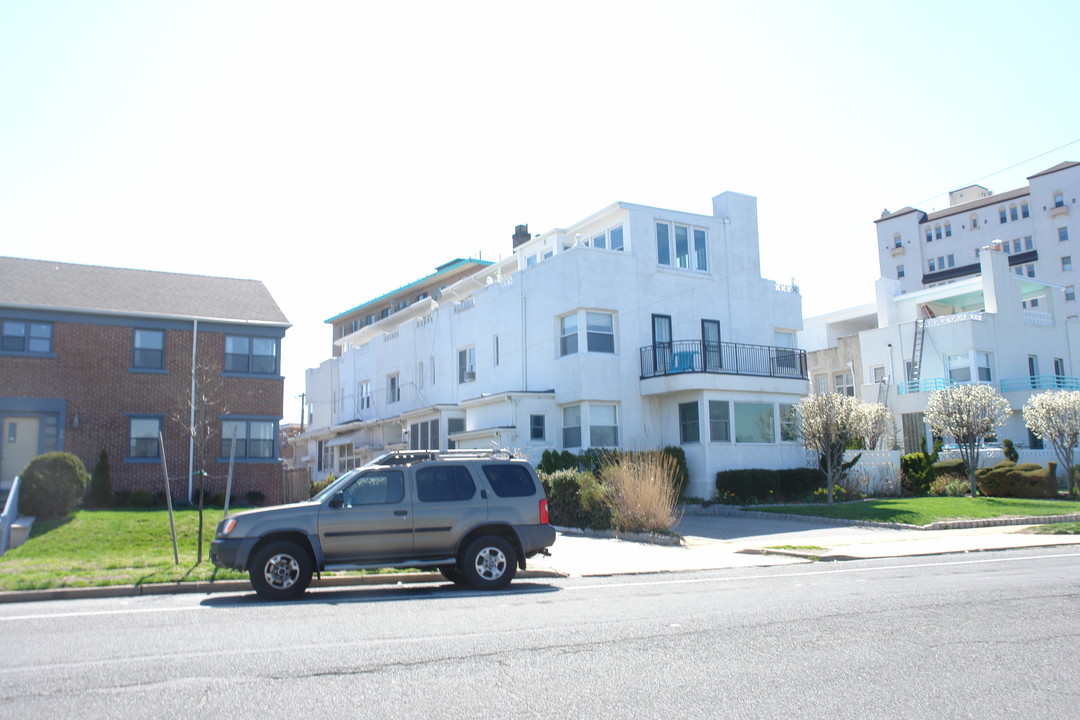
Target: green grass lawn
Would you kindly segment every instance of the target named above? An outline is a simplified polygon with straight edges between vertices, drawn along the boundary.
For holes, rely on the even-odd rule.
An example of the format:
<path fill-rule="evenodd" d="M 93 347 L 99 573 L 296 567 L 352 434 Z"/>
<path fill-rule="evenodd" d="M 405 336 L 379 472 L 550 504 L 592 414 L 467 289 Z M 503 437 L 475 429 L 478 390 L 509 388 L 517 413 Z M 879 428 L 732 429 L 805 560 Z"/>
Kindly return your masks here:
<path fill-rule="evenodd" d="M 0 556 L 0 590 L 19 590 L 130 584 L 207 581 L 246 578 L 245 574 L 214 567 L 208 560 L 211 539 L 222 514 L 220 509 L 204 511 L 203 546 L 203 563 L 197 564 L 198 510 L 184 509 L 175 512 L 179 566 L 174 561 L 168 514 L 166 510 L 79 510 L 67 519 L 35 521 L 28 542 Z"/>
<path fill-rule="evenodd" d="M 1036 534 L 1080 534 L 1080 522 L 1070 522 L 1068 523 L 1056 523 L 1038 526 L 1034 526 L 1025 530 L 1025 532 Z"/>
<path fill-rule="evenodd" d="M 1016 516 L 1062 515 L 1080 512 L 1080 502 L 1055 500 L 1039 500 L 1008 498 L 968 497 L 919 497 L 879 499 L 848 503 L 787 506 L 755 506 L 746 509 L 810 516 L 924 525 L 943 520 L 976 519 Z"/>

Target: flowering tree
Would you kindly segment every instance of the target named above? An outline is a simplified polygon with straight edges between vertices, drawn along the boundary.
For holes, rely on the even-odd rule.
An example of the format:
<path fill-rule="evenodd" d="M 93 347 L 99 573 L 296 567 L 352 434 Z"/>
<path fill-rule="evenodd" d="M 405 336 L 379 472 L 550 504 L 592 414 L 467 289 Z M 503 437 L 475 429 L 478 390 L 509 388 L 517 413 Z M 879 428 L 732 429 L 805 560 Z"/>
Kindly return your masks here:
<path fill-rule="evenodd" d="M 986 436 L 995 432 L 996 428 L 1004 424 L 1011 415 L 1011 408 L 1007 400 L 992 386 L 984 384 L 953 385 L 931 393 L 923 415 L 936 435 L 952 437 L 959 447 L 960 454 L 967 467 L 972 497 L 978 495 L 975 476 L 978 465 L 979 450 Z"/>
<path fill-rule="evenodd" d="M 1080 441 L 1080 391 L 1069 391 L 1059 390 L 1032 395 L 1024 405 L 1023 412 L 1026 425 L 1037 437 L 1050 441 L 1060 463 L 1066 470 L 1068 489 L 1072 488 L 1074 483 L 1073 466 L 1074 451 Z"/>
<path fill-rule="evenodd" d="M 863 440 L 866 450 L 872 450 L 876 448 L 879 442 L 893 421 L 891 412 L 882 403 L 863 403 L 863 423 L 859 433 Z"/>
<path fill-rule="evenodd" d="M 843 456 L 849 442 L 854 437 L 860 437 L 865 426 L 864 404 L 856 398 L 837 393 L 807 395 L 801 399 L 798 408 L 800 428 L 805 447 L 820 454 L 826 477 L 828 503 L 833 503 L 833 488 L 843 471 Z"/>

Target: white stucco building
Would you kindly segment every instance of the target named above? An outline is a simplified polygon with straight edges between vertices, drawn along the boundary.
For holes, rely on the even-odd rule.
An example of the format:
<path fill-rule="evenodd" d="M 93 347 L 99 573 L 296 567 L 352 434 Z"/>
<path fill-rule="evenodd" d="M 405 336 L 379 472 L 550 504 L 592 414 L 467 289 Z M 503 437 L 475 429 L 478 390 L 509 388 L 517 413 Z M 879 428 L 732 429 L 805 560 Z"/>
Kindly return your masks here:
<path fill-rule="evenodd" d="M 716 470 L 743 467 L 786 468 L 805 464 L 805 452 L 795 438 L 791 408 L 808 390 L 804 353 L 794 345 L 802 322 L 798 289 L 760 278 L 756 198 L 727 191 L 713 199 L 712 214 L 704 215 L 618 202 L 568 227 L 532 236 L 520 225 L 509 257 L 494 264 L 462 259 L 442 266 L 432 275 L 327 320 L 334 328 L 333 357 L 306 373 L 310 428 L 297 444 L 315 479 L 344 470 L 390 448 L 510 448 L 538 461 L 544 449 L 579 451 L 589 448 L 655 449 L 676 444 L 685 449 L 691 473 L 690 495 L 712 496 Z"/>
<path fill-rule="evenodd" d="M 1013 409 L 1013 417 L 998 435 L 1012 440 L 1020 449 L 1040 446 L 1024 425 L 1021 409 L 1031 393 L 1054 389 L 1080 389 L 1080 323 L 1067 317 L 1071 303 L 1061 285 L 1015 273 L 1009 254 L 992 246 L 979 252 L 978 273 L 931 287 L 902 293 L 900 281 L 884 277 L 877 282 L 876 304 L 808 319 L 798 341 L 808 352 L 809 372 L 815 391 L 846 391 L 866 401 L 887 403 L 898 423 L 898 443 L 905 453 L 919 449 L 920 435 L 931 436 L 922 416 L 930 392 L 954 383 L 980 382 L 992 384 L 1003 393 Z M 841 383 L 837 378 L 850 371 L 852 378 Z M 1040 299 L 1038 307 L 1031 307 L 1033 299 Z"/>
<path fill-rule="evenodd" d="M 950 208 L 929 213 L 909 207 L 891 213 L 886 210 L 875 222 L 881 277 L 897 280 L 900 292 L 908 293 L 974 276 L 980 272 L 979 254 L 984 246 L 994 245 L 1007 255 L 1010 271 L 1023 277 L 1045 280 L 1063 287 L 1066 317 L 1080 316 L 1080 306 L 1076 299 L 1076 287 L 1080 282 L 1074 273 L 1080 272 L 1080 247 L 1071 243 L 1080 242 L 1077 199 L 1080 195 L 1080 162 L 1064 162 L 1028 178 L 1028 186 L 997 194 L 976 184 L 950 193 Z M 1027 307 L 1039 309 L 1043 301 L 1039 296 L 1026 299 Z M 1073 269 L 1073 258 L 1077 259 L 1078 269 Z"/>

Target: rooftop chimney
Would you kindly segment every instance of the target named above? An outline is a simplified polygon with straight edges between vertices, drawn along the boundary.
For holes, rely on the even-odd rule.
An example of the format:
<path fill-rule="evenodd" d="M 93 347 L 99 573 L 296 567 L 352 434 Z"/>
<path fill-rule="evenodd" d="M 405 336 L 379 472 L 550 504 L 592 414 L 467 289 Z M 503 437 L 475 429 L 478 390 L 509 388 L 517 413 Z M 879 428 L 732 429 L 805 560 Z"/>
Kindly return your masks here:
<path fill-rule="evenodd" d="M 532 237 L 528 231 L 528 224 L 515 226 L 515 232 L 512 237 L 513 241 L 513 248 L 517 248 L 522 244 L 530 240 Z"/>

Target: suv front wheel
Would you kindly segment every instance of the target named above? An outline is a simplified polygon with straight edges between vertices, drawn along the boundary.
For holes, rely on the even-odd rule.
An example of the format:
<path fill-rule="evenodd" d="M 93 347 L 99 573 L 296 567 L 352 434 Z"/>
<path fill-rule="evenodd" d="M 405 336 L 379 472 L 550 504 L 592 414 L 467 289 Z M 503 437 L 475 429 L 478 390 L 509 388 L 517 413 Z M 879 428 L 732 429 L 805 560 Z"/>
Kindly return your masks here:
<path fill-rule="evenodd" d="M 285 600 L 297 598 L 303 594 L 310 583 L 313 569 L 310 556 L 304 548 L 292 541 L 277 541 L 268 544 L 255 553 L 249 565 L 249 575 L 252 586 L 258 595 L 269 600 Z"/>
<path fill-rule="evenodd" d="M 495 590 L 505 588 L 511 581 L 516 573 L 517 565 L 516 553 L 510 543 L 498 536 L 482 536 L 469 544 L 464 551 L 459 566 L 469 584 L 480 590 Z"/>

